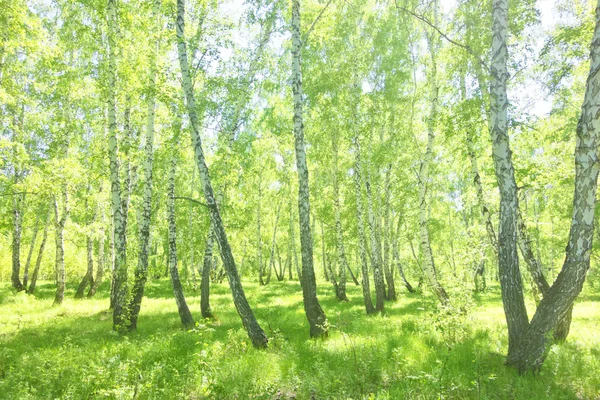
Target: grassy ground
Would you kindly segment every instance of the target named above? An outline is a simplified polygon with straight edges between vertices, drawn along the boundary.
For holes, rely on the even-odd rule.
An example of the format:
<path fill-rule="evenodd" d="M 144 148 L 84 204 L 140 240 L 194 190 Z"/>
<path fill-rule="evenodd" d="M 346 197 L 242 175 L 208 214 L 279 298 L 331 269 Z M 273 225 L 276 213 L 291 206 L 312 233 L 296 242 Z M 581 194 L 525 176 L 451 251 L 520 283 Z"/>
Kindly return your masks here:
<path fill-rule="evenodd" d="M 107 312 L 107 284 L 103 284 L 97 299 L 73 301 L 75 285 L 68 286 L 64 306 L 51 308 L 54 286 L 43 282 L 35 297 L 11 293 L 7 284 L 0 285 L 0 398 L 14 399 L 49 398 L 86 399 L 90 398 L 145 399 L 251 398 L 256 399 L 314 398 L 321 399 L 472 399 L 600 399 L 600 337 L 598 330 L 600 319 L 599 295 L 583 294 L 575 309 L 572 333 L 566 344 L 553 347 L 540 375 L 520 377 L 512 370 L 503 366 L 506 338 L 501 302 L 497 288 L 475 298 L 468 314 L 438 313 L 431 297 L 401 293 L 399 302 L 388 304 L 386 317 L 364 315 L 359 287 L 348 285 L 350 303 L 336 302 L 329 284 L 321 283 L 319 296 L 332 326 L 328 340 L 310 340 L 302 306 L 301 290 L 297 283 L 275 282 L 265 288 L 245 281 L 247 294 L 259 320 L 270 339 L 268 351 L 257 351 L 251 347 L 234 309 L 225 283 L 212 285 L 212 307 L 217 319 L 213 321 L 202 321 L 194 331 L 182 332 L 168 280 L 157 280 L 148 283 L 137 332 L 124 336 L 115 335 L 111 329 L 111 314 Z M 188 291 L 188 301 L 195 315 L 199 315 L 199 294 Z"/>

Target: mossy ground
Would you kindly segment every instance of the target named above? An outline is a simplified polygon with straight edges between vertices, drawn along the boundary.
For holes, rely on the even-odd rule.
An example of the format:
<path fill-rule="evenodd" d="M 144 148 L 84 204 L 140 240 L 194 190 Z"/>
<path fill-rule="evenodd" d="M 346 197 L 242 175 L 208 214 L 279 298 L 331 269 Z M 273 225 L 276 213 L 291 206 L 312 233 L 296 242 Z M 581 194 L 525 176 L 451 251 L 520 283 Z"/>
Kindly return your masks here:
<path fill-rule="evenodd" d="M 397 303 L 387 303 L 387 316 L 366 316 L 363 311 L 360 287 L 348 286 L 349 304 L 334 300 L 333 289 L 325 282 L 320 283 L 319 296 L 330 323 L 329 339 L 310 340 L 303 310 L 300 286 L 294 282 L 273 282 L 265 288 L 248 281 L 244 282 L 247 295 L 261 324 L 270 338 L 269 349 L 261 351 L 251 347 L 232 304 L 227 284 L 212 284 L 211 301 L 216 320 L 200 322 L 194 331 L 182 331 L 168 280 L 155 280 L 148 283 L 137 332 L 121 337 L 112 331 L 105 282 L 95 299 L 73 300 L 75 284 L 69 285 L 63 306 L 52 307 L 54 284 L 41 283 L 35 296 L 11 293 L 8 284 L 0 285 L 0 399 L 90 399 L 94 398 L 137 399 L 247 399 L 317 398 L 323 399 L 600 399 L 600 295 L 585 292 L 577 303 L 570 337 L 566 343 L 552 348 L 540 374 L 521 377 L 503 365 L 506 346 L 505 324 L 498 288 L 493 286 L 487 293 L 473 297 L 474 303 L 467 315 L 438 313 L 432 297 L 401 292 Z M 199 317 L 199 294 L 188 290 L 187 297 L 195 316 Z"/>

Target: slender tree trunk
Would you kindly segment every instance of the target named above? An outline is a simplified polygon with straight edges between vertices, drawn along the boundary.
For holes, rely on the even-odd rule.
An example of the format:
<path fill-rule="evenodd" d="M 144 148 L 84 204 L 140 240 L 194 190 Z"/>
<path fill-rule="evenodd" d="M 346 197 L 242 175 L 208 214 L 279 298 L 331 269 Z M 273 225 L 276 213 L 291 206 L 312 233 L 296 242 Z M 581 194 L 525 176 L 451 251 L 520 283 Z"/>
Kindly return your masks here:
<path fill-rule="evenodd" d="M 54 300 L 53 305 L 58 305 L 62 304 L 64 298 L 65 282 L 64 248 L 64 228 L 69 214 L 68 191 L 67 183 L 64 183 L 62 192 L 63 202 L 62 217 L 60 214 L 58 200 L 55 196 L 54 201 L 55 223 L 55 236 L 56 250 L 55 267 L 57 279 L 57 288 Z"/>
<path fill-rule="evenodd" d="M 177 264 L 178 264 L 177 251 L 177 231 L 175 215 L 175 180 L 176 156 L 172 155 L 168 184 L 168 199 L 167 203 L 168 211 L 168 216 L 169 258 L 169 268 L 172 286 L 174 295 L 178 309 L 179 316 L 184 327 L 187 329 L 194 327 L 195 323 L 186 301 L 179 276 Z"/>
<path fill-rule="evenodd" d="M 340 195 L 338 165 L 338 141 L 337 134 L 332 134 L 333 166 L 332 176 L 334 196 L 333 200 L 334 205 L 336 240 L 336 246 L 339 270 L 339 282 L 337 286 L 336 293 L 338 300 L 343 301 L 348 301 L 346 293 L 346 269 L 350 269 L 349 268 L 343 241 L 343 234 L 341 220 L 341 214 Z"/>
<path fill-rule="evenodd" d="M 370 290 L 369 276 L 366 246 L 367 240 L 365 230 L 363 205 L 362 198 L 362 171 L 360 145 L 358 137 L 355 137 L 355 163 L 354 174 L 356 186 L 357 221 L 358 229 L 358 244 L 362 275 L 362 289 L 366 312 L 367 314 L 371 314 L 375 312 L 375 309 L 373 305 Z"/>
<path fill-rule="evenodd" d="M 517 351 L 526 332 L 528 324 L 528 318 L 524 301 L 517 249 L 517 211 L 518 205 L 517 190 L 512 159 L 512 153 L 509 146 L 508 127 L 507 72 L 508 0 L 493 0 L 493 24 L 490 96 L 491 100 L 490 129 L 492 140 L 493 157 L 498 184 L 500 191 L 500 214 L 498 250 L 499 256 L 499 273 L 504 307 L 508 328 L 508 364 L 515 363 Z"/>
<path fill-rule="evenodd" d="M 262 192 L 262 187 L 261 189 L 262 181 L 262 174 L 259 173 L 258 197 L 257 208 L 257 256 L 258 264 L 259 280 L 259 284 L 262 286 L 266 284 L 264 277 L 265 272 L 264 270 L 262 248 L 261 220 Z"/>
<path fill-rule="evenodd" d="M 309 178 L 304 141 L 301 56 L 302 42 L 300 31 L 300 0 L 292 0 L 292 85 L 294 108 L 294 125 L 295 149 L 297 165 L 299 188 L 299 194 L 298 198 L 302 265 L 302 286 L 305 312 L 310 326 L 310 337 L 327 336 L 327 319 L 317 299 L 316 286 L 316 281 L 313 262 L 313 245 L 311 235 L 309 189 Z"/>
<path fill-rule="evenodd" d="M 387 286 L 387 300 L 393 301 L 397 300 L 393 271 L 390 265 L 390 235 L 391 231 L 390 216 L 391 183 L 391 171 L 392 165 L 389 164 L 386 172 L 385 183 L 385 191 L 384 218 L 383 241 L 383 262 L 384 270 Z"/>
<path fill-rule="evenodd" d="M 205 247 L 204 257 L 201 278 L 201 314 L 203 318 L 211 318 L 212 314 L 209 301 L 210 289 L 210 274 L 213 262 L 213 251 L 214 235 L 211 222 L 207 236 Z"/>
<path fill-rule="evenodd" d="M 36 217 L 36 219 L 33 231 L 32 238 L 24 270 L 22 286 L 24 291 L 27 289 L 28 281 L 29 269 L 33 252 L 35 247 L 37 237 L 39 229 L 39 218 Z"/>
<path fill-rule="evenodd" d="M 414 293 L 415 290 L 406 278 L 404 270 L 400 261 L 399 255 L 398 244 L 398 238 L 400 235 L 401 218 L 399 218 L 396 230 L 395 235 L 392 240 L 392 256 L 398 268 L 398 270 L 404 285 L 410 293 Z"/>
<path fill-rule="evenodd" d="M 270 282 L 272 270 L 275 266 L 276 269 L 275 262 L 275 256 L 276 236 L 281 207 L 281 201 L 278 205 L 276 213 L 276 218 L 274 228 L 271 245 L 270 253 L 269 266 L 269 270 L 266 283 L 267 284 Z"/>
<path fill-rule="evenodd" d="M 20 252 L 22 228 L 22 211 L 24 200 L 24 194 L 15 194 L 13 197 L 13 224 L 12 247 L 12 274 L 11 276 L 12 286 L 15 290 L 19 291 L 23 290 L 23 285 L 20 279 Z"/>
<path fill-rule="evenodd" d="M 156 35 L 153 48 L 149 57 L 150 67 L 148 81 L 147 113 L 145 151 L 145 157 L 143 167 L 144 180 L 143 187 L 141 218 L 139 225 L 139 245 L 138 260 L 130 302 L 128 306 L 129 310 L 129 329 L 134 331 L 137 327 L 137 323 L 148 275 L 149 244 L 150 236 L 150 226 L 152 214 L 153 170 L 153 162 L 154 156 L 153 151 L 156 98 L 156 76 L 160 29 L 159 18 L 160 0 L 154 0 L 153 5 L 154 35 Z"/>
<path fill-rule="evenodd" d="M 85 290 L 89 283 L 90 291 L 94 284 L 93 271 L 93 241 L 92 237 L 88 235 L 86 239 L 87 263 L 87 270 L 85 275 L 77 289 L 75 296 L 76 299 L 82 299 L 84 295 Z"/>
<path fill-rule="evenodd" d="M 428 225 L 428 214 L 427 193 L 430 179 L 429 170 L 433 157 L 433 148 L 437 116 L 438 97 L 439 89 L 437 81 L 436 43 L 434 43 L 433 34 L 428 34 L 428 41 L 431 60 L 430 83 L 430 111 L 427 123 L 428 138 L 426 152 L 419 171 L 419 220 L 421 251 L 423 255 L 423 260 L 422 269 L 435 295 L 442 304 L 447 304 L 449 299 L 445 290 L 438 280 L 429 236 Z M 437 2 L 436 0 L 434 13 L 437 19 Z"/>
<path fill-rule="evenodd" d="M 90 298 L 94 296 L 103 279 L 105 262 L 104 254 L 105 238 L 105 233 L 102 227 L 100 233 L 100 237 L 98 241 L 97 266 L 96 277 L 93 282 L 87 294 L 87 297 Z"/>
<path fill-rule="evenodd" d="M 52 212 L 52 208 L 48 206 L 48 211 L 45 220 L 44 226 L 44 230 L 42 236 L 42 241 L 39 250 L 34 269 L 32 274 L 31 281 L 28 291 L 29 294 L 34 294 L 41 264 L 43 257 L 44 250 L 47 239 L 48 233 L 48 228 L 50 224 L 51 216 Z"/>
<path fill-rule="evenodd" d="M 290 202 L 289 206 L 290 224 L 289 230 L 290 234 L 290 249 L 293 260 L 294 265 L 299 281 L 301 281 L 301 275 L 296 248 L 295 239 L 295 223 L 293 203 L 293 196 L 290 189 Z M 289 279 L 293 279 L 291 266 L 290 264 Z"/>
<path fill-rule="evenodd" d="M 377 230 L 373 202 L 373 198 L 370 179 L 370 166 L 367 162 L 367 176 L 365 183 L 367 198 L 368 223 L 370 235 L 371 264 L 373 270 L 375 290 L 376 290 L 376 301 L 375 308 L 377 312 L 385 313 L 385 308 L 384 303 L 386 296 L 385 283 L 383 273 L 381 269 L 381 252 L 379 242 L 377 238 Z"/>
<path fill-rule="evenodd" d="M 191 128 L 192 144 L 206 202 L 209 208 L 216 240 L 219 245 L 224 266 L 228 276 L 234 303 L 243 323 L 254 346 L 258 348 L 263 348 L 267 346 L 267 338 L 257 321 L 247 301 L 238 273 L 235 262 L 226 234 L 210 180 L 209 171 L 205 161 L 200 134 L 200 125 L 196 111 L 196 105 L 188 63 L 184 30 L 185 0 L 177 0 L 177 16 L 176 27 L 178 43 L 178 54 L 182 77 L 182 86 L 185 93 L 187 107 Z"/>

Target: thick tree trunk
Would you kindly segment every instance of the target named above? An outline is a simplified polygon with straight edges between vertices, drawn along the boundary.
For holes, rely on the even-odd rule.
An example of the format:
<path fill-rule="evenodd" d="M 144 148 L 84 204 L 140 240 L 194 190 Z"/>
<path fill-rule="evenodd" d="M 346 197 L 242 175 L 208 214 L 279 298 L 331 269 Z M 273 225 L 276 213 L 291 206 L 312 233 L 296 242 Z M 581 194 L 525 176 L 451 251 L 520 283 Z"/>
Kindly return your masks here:
<path fill-rule="evenodd" d="M 24 270 L 22 286 L 24 291 L 27 289 L 28 281 L 29 269 L 33 252 L 34 252 L 36 241 L 39 229 L 39 218 L 36 217 L 36 219 L 33 231 L 32 238 Z"/>
<path fill-rule="evenodd" d="M 315 272 L 314 274 L 313 246 L 311 234 L 309 188 L 309 179 L 304 140 L 301 57 L 302 43 L 300 28 L 300 0 L 292 0 L 292 19 L 291 23 L 292 35 L 292 85 L 294 109 L 294 126 L 295 148 L 299 187 L 299 194 L 298 199 L 302 264 L 302 283 L 304 306 L 310 329 L 310 337 L 327 336 L 327 319 L 317 299 Z"/>
<path fill-rule="evenodd" d="M 358 229 L 358 245 L 361 264 L 362 280 L 362 289 L 366 312 L 367 314 L 371 314 L 375 312 L 375 309 L 373 305 L 370 290 L 369 276 L 366 246 L 367 241 L 365 229 L 362 195 L 362 171 L 360 145 L 358 137 L 355 137 L 355 163 L 354 174 L 356 186 L 357 221 Z"/>
<path fill-rule="evenodd" d="M 116 5 L 114 0 L 108 0 L 107 11 L 108 35 L 108 96 L 107 100 L 108 110 L 108 126 L 109 130 L 108 147 L 111 187 L 111 203 L 113 218 L 115 257 L 113 276 L 113 289 L 111 297 L 113 309 L 113 330 L 120 331 L 126 329 L 129 322 L 126 301 L 128 293 L 127 280 L 126 241 L 125 211 L 123 207 L 125 200 L 122 194 L 119 175 L 119 167 L 117 137 L 116 108 L 116 59 L 117 47 L 115 42 L 117 31 Z"/>
<path fill-rule="evenodd" d="M 332 171 L 334 212 L 335 220 L 336 246 L 339 270 L 339 281 L 336 290 L 336 295 L 339 301 L 348 301 L 346 293 L 346 269 L 349 269 L 348 262 L 346 256 L 343 240 L 343 234 L 341 220 L 341 214 L 340 195 L 338 165 L 338 141 L 337 134 L 332 134 L 333 164 L 333 169 Z"/>
<path fill-rule="evenodd" d="M 384 303 L 386 296 L 385 284 L 382 270 L 381 269 L 381 251 L 379 246 L 379 242 L 377 238 L 377 233 L 374 209 L 373 204 L 373 197 L 371 188 L 370 175 L 369 169 L 370 169 L 369 163 L 367 163 L 367 177 L 365 181 L 367 200 L 368 222 L 370 237 L 371 263 L 374 277 L 374 282 L 376 293 L 376 301 L 375 308 L 377 312 L 385 313 L 385 308 Z"/>
<path fill-rule="evenodd" d="M 24 289 L 20 277 L 20 252 L 22 228 L 22 215 L 23 201 L 24 194 L 15 194 L 13 197 L 13 224 L 12 247 L 12 273 L 11 278 L 12 286 L 15 290 L 20 291 Z"/>
<path fill-rule="evenodd" d="M 34 294 L 38 276 L 41 265 L 42 260 L 45 246 L 47 240 L 48 232 L 48 228 L 50 224 L 52 210 L 49 206 L 44 225 L 44 230 L 42 235 L 42 239 L 39 250 L 34 269 L 32 274 L 31 281 L 28 291 L 29 294 Z"/>
<path fill-rule="evenodd" d="M 57 281 L 57 288 L 54 300 L 53 305 L 58 305 L 62 304 L 64 298 L 65 282 L 64 248 L 64 228 L 69 214 L 68 191 L 67 183 L 64 183 L 62 192 L 63 202 L 62 216 L 60 215 L 58 199 L 55 196 L 54 201 L 55 225 L 55 239 L 56 249 L 55 266 Z"/>
<path fill-rule="evenodd" d="M 212 316 L 209 299 L 210 291 L 210 275 L 213 263 L 213 251 L 214 235 L 211 222 L 207 236 L 205 248 L 201 278 L 201 314 L 203 318 L 211 318 Z"/>
<path fill-rule="evenodd" d="M 177 0 L 177 16 L 176 27 L 178 43 L 178 54 L 182 77 L 182 86 L 185 93 L 186 101 L 191 128 L 192 144 L 205 198 L 210 211 L 211 220 L 215 234 L 216 240 L 219 245 L 224 266 L 228 276 L 234 303 L 251 340 L 254 346 L 258 348 L 263 348 L 267 346 L 267 338 L 262 329 L 257 322 L 245 296 L 232 253 L 215 199 L 208 168 L 205 161 L 200 134 L 200 125 L 196 111 L 196 106 L 192 83 L 189 69 L 184 31 L 185 0 Z"/>
<path fill-rule="evenodd" d="M 173 291 L 177 306 L 179 315 L 183 326 L 187 329 L 194 327 L 195 323 L 186 301 L 179 276 L 178 268 L 177 245 L 177 231 L 175 215 L 175 179 L 176 157 L 172 155 L 168 184 L 168 199 L 167 203 L 168 213 L 168 226 L 169 248 L 169 269 Z"/>
<path fill-rule="evenodd" d="M 147 97 L 147 116 L 146 127 L 145 156 L 143 167 L 144 178 L 141 211 L 141 219 L 139 223 L 139 245 L 138 260 L 130 302 L 128 306 L 129 310 L 129 330 L 135 330 L 136 328 L 148 274 L 150 227 L 152 212 L 153 172 L 153 154 L 156 95 L 156 74 L 160 27 L 159 18 L 160 0 L 154 0 L 152 12 L 154 23 L 153 32 L 156 37 L 153 48 L 149 57 L 149 68 L 148 85 L 149 93 Z"/>
<path fill-rule="evenodd" d="M 591 46 L 590 67 L 582 109 L 577 131 L 577 141 L 575 153 L 575 163 L 576 173 L 572 220 L 564 264 L 554 283 L 542 300 L 534 315 L 524 338 L 520 343 L 515 356 L 508 361 L 517 366 L 520 372 L 531 371 L 538 371 L 546 357 L 550 332 L 557 329 L 558 321 L 570 315 L 575 300 L 581 291 L 590 264 L 594 227 L 594 217 L 599 167 L 598 162 L 599 155 L 598 142 L 600 138 L 600 121 L 598 117 L 600 110 L 600 96 L 598 92 L 600 85 L 600 0 L 596 7 L 596 22 Z"/>
<path fill-rule="evenodd" d="M 490 96 L 491 101 L 490 114 L 490 132 L 492 139 L 493 156 L 497 180 L 500 191 L 500 216 L 498 245 L 499 261 L 499 272 L 503 302 L 508 328 L 508 363 L 515 363 L 517 351 L 526 332 L 528 324 L 528 318 L 524 301 L 517 249 L 517 211 L 518 205 L 517 190 L 508 135 L 508 114 L 507 85 L 508 73 L 507 68 L 508 0 L 493 0 L 493 24 Z"/>

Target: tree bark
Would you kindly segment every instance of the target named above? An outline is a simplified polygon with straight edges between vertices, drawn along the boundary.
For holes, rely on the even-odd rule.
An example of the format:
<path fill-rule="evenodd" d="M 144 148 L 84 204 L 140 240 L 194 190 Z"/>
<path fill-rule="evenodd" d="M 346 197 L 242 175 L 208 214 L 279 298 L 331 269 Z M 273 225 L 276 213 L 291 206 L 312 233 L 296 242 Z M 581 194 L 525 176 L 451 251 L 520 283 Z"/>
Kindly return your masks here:
<path fill-rule="evenodd" d="M 384 314 L 385 310 L 384 302 L 386 297 L 385 283 L 381 267 L 381 252 L 377 235 L 375 216 L 373 204 L 373 198 L 370 179 L 370 166 L 367 162 L 367 176 L 365 182 L 365 184 L 367 199 L 368 223 L 370 235 L 371 262 L 374 278 L 374 282 L 376 293 L 376 299 L 375 310 Z"/>
<path fill-rule="evenodd" d="M 346 293 L 346 269 L 349 268 L 344 246 L 341 219 L 340 190 L 339 185 L 338 158 L 338 141 L 337 134 L 332 134 L 333 164 L 332 174 L 333 188 L 333 193 L 336 239 L 336 246 L 339 270 L 339 281 L 336 290 L 336 297 L 341 301 L 348 301 Z"/>
<path fill-rule="evenodd" d="M 493 0 L 493 21 L 492 54 L 490 91 L 490 132 L 492 139 L 493 157 L 498 185 L 500 190 L 500 216 L 498 244 L 499 262 L 499 274 L 502 292 L 502 297 L 508 328 L 508 364 L 515 363 L 517 351 L 526 332 L 528 324 L 528 318 L 524 301 L 517 249 L 517 211 L 518 205 L 517 190 L 508 135 L 508 114 L 507 85 L 508 73 L 507 68 L 508 0 Z"/>
<path fill-rule="evenodd" d="M 209 208 L 215 236 L 220 248 L 222 260 L 229 279 L 229 284 L 232 292 L 234 303 L 250 338 L 254 346 L 258 348 L 266 348 L 268 340 L 266 336 L 256 320 L 245 296 L 232 253 L 215 199 L 208 168 L 206 164 L 200 136 L 200 125 L 196 110 L 196 105 L 188 62 L 184 30 L 185 0 L 177 0 L 177 13 L 176 30 L 178 42 L 178 55 L 182 78 L 182 86 L 185 94 L 187 107 L 191 128 L 192 144 L 206 202 Z"/>
<path fill-rule="evenodd" d="M 153 162 L 154 156 L 153 152 L 156 99 L 156 76 L 160 29 L 159 12 L 161 0 L 154 0 L 152 12 L 154 22 L 153 33 L 156 37 L 153 48 L 149 56 L 149 68 L 148 85 L 149 93 L 147 99 L 147 111 L 145 153 L 143 168 L 144 179 L 139 232 L 139 243 L 138 262 L 136 270 L 129 307 L 129 329 L 134 331 L 137 327 L 137 323 L 143 297 L 145 285 L 147 281 L 149 252 L 150 226 L 152 215 L 153 171 Z"/>
<path fill-rule="evenodd" d="M 17 194 L 13 195 L 13 224 L 12 247 L 12 273 L 11 278 L 12 286 L 15 290 L 19 291 L 23 290 L 23 285 L 20 279 L 20 253 L 22 229 L 22 211 L 24 200 L 24 194 Z"/>
<path fill-rule="evenodd" d="M 358 244 L 362 275 L 362 289 L 366 312 L 367 314 L 371 314 L 375 312 L 375 309 L 373 305 L 370 290 L 369 276 L 366 246 L 367 241 L 366 237 L 364 221 L 364 215 L 362 197 L 362 172 L 360 144 L 357 135 L 354 140 L 355 142 L 355 158 L 356 156 L 354 172 L 356 191 L 357 217 L 358 233 Z"/>
<path fill-rule="evenodd" d="M 600 110 L 600 97 L 598 91 L 600 84 L 600 0 L 596 4 L 595 27 L 591 46 L 590 67 L 581 114 L 577 129 L 577 140 L 575 154 L 575 163 L 576 175 L 571 226 L 564 264 L 554 283 L 543 298 L 534 315 L 523 339 L 520 343 L 515 357 L 509 359 L 509 363 L 515 365 L 521 373 L 528 371 L 538 372 L 547 354 L 550 332 L 556 329 L 559 321 L 570 314 L 575 300 L 581 291 L 590 264 L 594 227 L 594 218 L 599 167 L 598 162 L 599 157 L 600 121 L 598 117 Z"/>
<path fill-rule="evenodd" d="M 302 41 L 300 31 L 300 0 L 292 0 L 292 85 L 294 109 L 294 126 L 295 148 L 299 187 L 298 205 L 299 209 L 300 235 L 302 263 L 302 283 L 304 307 L 309 324 L 311 337 L 327 336 L 327 319 L 317 299 L 315 272 L 314 274 L 313 245 L 311 235 L 309 189 L 309 179 L 304 140 L 303 113 L 303 101 L 301 59 Z"/>
<path fill-rule="evenodd" d="M 24 270 L 22 286 L 24 291 L 27 289 L 28 281 L 29 269 L 33 252 L 34 252 L 36 241 L 39 229 L 39 217 L 36 217 L 36 219 L 33 231 L 32 238 Z"/>
<path fill-rule="evenodd" d="M 41 264 L 43 257 L 44 250 L 47 239 L 48 233 L 48 228 L 50 224 L 51 216 L 52 212 L 52 208 L 48 206 L 48 211 L 45 220 L 44 226 L 44 230 L 42 235 L 42 239 L 39 250 L 34 269 L 32 274 L 31 281 L 28 291 L 29 294 L 34 294 Z"/>
<path fill-rule="evenodd" d="M 387 287 L 387 300 L 392 301 L 397 301 L 393 270 L 390 265 L 390 245 L 389 247 L 391 229 L 390 218 L 391 181 L 391 171 L 392 165 L 389 163 L 385 177 L 384 207 L 383 252 L 383 264 Z"/>
<path fill-rule="evenodd" d="M 62 304 L 64 298 L 65 282 L 64 248 L 64 228 L 69 214 L 68 191 L 67 183 L 64 183 L 62 191 L 63 203 L 62 216 L 60 215 L 58 198 L 54 197 L 55 229 L 55 239 L 56 249 L 55 266 L 57 281 L 57 288 L 54 300 L 53 305 L 58 305 Z"/>
<path fill-rule="evenodd" d="M 427 38 L 431 61 L 430 80 L 430 107 L 429 116 L 426 122 L 428 137 L 426 151 L 424 158 L 421 164 L 418 177 L 419 185 L 419 224 L 421 251 L 423 255 L 422 269 L 427 279 L 432 290 L 440 302 L 444 305 L 448 303 L 449 298 L 445 290 L 438 279 L 429 236 L 428 225 L 428 212 L 427 193 L 430 179 L 429 170 L 433 157 L 433 148 L 436 126 L 439 89 L 437 81 L 436 42 L 434 44 L 433 33 L 427 35 Z M 437 20 L 437 8 L 438 4 L 436 0 L 434 13 Z"/>
<path fill-rule="evenodd" d="M 169 269 L 173 291 L 177 306 L 179 315 L 183 326 L 187 329 L 194 327 L 195 323 L 186 301 L 179 276 L 178 268 L 177 245 L 177 231 L 175 215 L 175 180 L 176 156 L 172 155 L 171 166 L 169 174 L 168 187 L 168 202 L 167 200 L 168 216 L 169 264 Z"/>
<path fill-rule="evenodd" d="M 213 252 L 214 234 L 211 222 L 207 236 L 205 248 L 201 278 L 201 285 L 200 289 L 201 293 L 201 314 L 203 318 L 212 318 L 212 313 L 209 300 L 210 292 L 210 275 L 213 263 Z"/>

